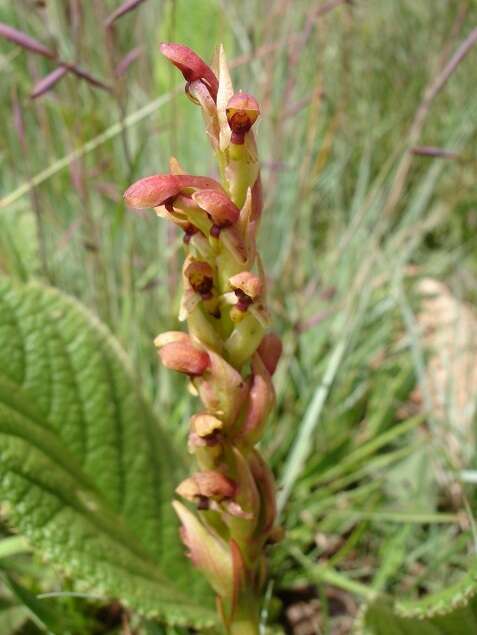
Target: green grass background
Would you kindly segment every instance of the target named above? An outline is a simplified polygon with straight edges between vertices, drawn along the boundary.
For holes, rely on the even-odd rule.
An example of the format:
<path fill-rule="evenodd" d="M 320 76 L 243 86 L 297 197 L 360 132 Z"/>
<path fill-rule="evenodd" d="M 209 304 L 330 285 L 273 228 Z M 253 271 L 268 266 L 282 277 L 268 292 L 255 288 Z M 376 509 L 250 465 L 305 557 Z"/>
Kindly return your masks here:
<path fill-rule="evenodd" d="M 473 0 L 356 0 L 320 14 L 318 10 L 332 4 L 307 0 L 149 0 L 117 22 L 114 39 L 108 42 L 102 23 L 118 1 L 0 0 L 0 20 L 30 34 L 114 87 L 110 94 L 69 75 L 36 102 L 28 98 L 34 84 L 55 65 L 0 39 L 0 271 L 21 280 L 40 278 L 79 298 L 107 323 L 132 358 L 144 391 L 154 401 L 166 427 L 180 444 L 186 440 L 185 422 L 194 407 L 182 381 L 159 368 L 151 341 L 158 332 L 177 327 L 181 237 L 151 214 L 132 214 L 122 204 L 122 192 L 136 178 L 165 170 L 171 153 L 193 174 L 215 173 L 199 112 L 182 94 L 180 77 L 157 52 L 161 40 L 175 40 L 191 46 L 209 61 L 218 42 L 225 43 L 236 87 L 255 93 L 263 109 L 257 129 L 266 198 L 260 244 L 269 276 L 274 326 L 284 340 L 284 356 L 277 376 L 278 406 L 262 446 L 278 477 L 287 540 L 272 552 L 269 621 L 276 622 L 292 594 L 310 588 L 319 601 L 322 633 L 343 633 L 359 604 L 377 590 L 412 599 L 440 589 L 464 572 L 474 551 L 475 488 L 459 481 L 459 469 L 477 469 L 472 435 L 462 437 L 466 463 L 456 465 L 444 444 L 446 421 L 436 420 L 425 390 L 426 351 L 417 320 L 416 282 L 427 275 L 445 281 L 459 300 L 475 303 L 477 289 L 476 229 L 477 225 L 477 49 L 470 52 L 431 104 L 418 139 L 409 134 L 426 89 L 477 23 L 477 6 Z M 457 152 L 456 160 L 413 156 L 403 179 L 399 178 L 411 144 L 434 146 Z M 142 52 L 120 80 L 114 80 L 112 69 L 135 46 Z M 420 406 L 411 398 L 417 388 L 424 397 Z M 82 615 L 81 601 L 69 607 Z M 37 632 L 31 622 L 22 632 Z"/>

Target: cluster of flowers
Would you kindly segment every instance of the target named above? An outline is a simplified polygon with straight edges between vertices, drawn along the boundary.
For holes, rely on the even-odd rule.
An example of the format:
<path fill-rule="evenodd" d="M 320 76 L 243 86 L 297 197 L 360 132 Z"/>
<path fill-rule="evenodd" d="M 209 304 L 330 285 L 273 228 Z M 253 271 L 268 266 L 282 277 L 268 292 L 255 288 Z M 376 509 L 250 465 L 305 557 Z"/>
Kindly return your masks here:
<path fill-rule="evenodd" d="M 160 334 L 155 341 L 161 361 L 168 368 L 188 375 L 194 392 L 200 397 L 204 408 L 190 420 L 189 449 L 195 456 L 199 470 L 177 487 L 177 495 L 195 504 L 192 508 L 178 501 L 173 503 L 182 524 L 182 537 L 193 563 L 202 571 L 217 594 L 220 614 L 229 633 L 257 633 L 259 599 L 266 575 L 264 546 L 277 539 L 275 486 L 273 476 L 256 447 L 275 399 L 272 377 L 281 353 L 280 339 L 269 330 L 264 271 L 255 244 L 262 208 L 262 195 L 257 152 L 252 128 L 259 115 L 259 106 L 254 97 L 243 92 L 234 93 L 223 49 L 218 50 L 215 71 L 190 49 L 179 44 L 163 43 L 160 50 L 182 73 L 186 81 L 186 94 L 202 109 L 207 133 L 218 160 L 220 180 L 185 173 L 175 158 L 170 160 L 170 174 L 155 175 L 139 180 L 125 192 L 126 203 L 133 208 L 153 208 L 158 216 L 168 219 L 183 230 L 186 256 L 182 271 L 183 291 L 179 319 L 187 322 L 188 332 L 176 331 Z"/>

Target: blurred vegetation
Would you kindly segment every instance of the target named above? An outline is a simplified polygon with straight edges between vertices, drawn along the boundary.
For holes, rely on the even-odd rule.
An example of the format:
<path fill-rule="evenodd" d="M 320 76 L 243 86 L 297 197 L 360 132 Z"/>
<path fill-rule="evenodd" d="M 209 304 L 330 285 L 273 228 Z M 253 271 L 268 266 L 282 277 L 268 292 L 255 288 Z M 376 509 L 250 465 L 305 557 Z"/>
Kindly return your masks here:
<path fill-rule="evenodd" d="M 438 416 L 426 379 L 428 352 L 419 319 L 418 281 L 430 277 L 443 281 L 463 306 L 477 298 L 477 158 L 477 49 L 470 52 L 428 106 L 422 99 L 462 41 L 477 25 L 477 7 L 472 0 L 356 0 L 350 3 L 303 0 L 148 0 L 119 20 L 109 36 L 103 22 L 119 3 L 115 0 L 0 0 L 0 21 L 24 31 L 111 86 L 109 93 L 69 74 L 36 101 L 29 96 L 36 83 L 55 68 L 54 63 L 0 39 L 0 272 L 21 280 L 39 278 L 79 298 L 109 325 L 132 359 L 144 390 L 153 400 L 172 436 L 182 444 L 191 407 L 182 381 L 159 368 L 151 341 L 158 332 L 177 327 L 180 236 L 150 214 L 131 215 L 122 204 L 122 192 L 135 178 L 166 170 L 171 153 L 193 174 L 213 173 L 199 112 L 182 94 L 178 77 L 157 53 L 160 40 L 185 42 L 210 61 L 215 45 L 222 40 L 233 65 L 235 85 L 256 95 L 263 109 L 258 134 L 267 202 L 260 241 L 269 275 L 275 326 L 284 339 L 285 352 L 277 377 L 278 407 L 263 446 L 281 484 L 280 499 L 288 539 L 273 550 L 267 619 L 287 625 L 317 619 L 321 633 L 348 633 L 360 604 L 378 590 L 413 599 L 440 589 L 461 576 L 475 550 L 475 485 L 468 483 L 477 468 L 474 421 L 458 432 L 463 455 L 450 452 L 451 416 Z M 70 597 L 50 601 L 74 616 L 79 633 L 170 633 L 155 625 L 141 625 L 116 607 Z M 69 589 L 68 583 L 15 549 L 0 562 L 5 577 L 14 575 L 33 593 Z M 13 625 L 0 632 L 36 633 L 42 620 L 8 584 L 4 592 Z M 453 152 L 450 158 L 410 153 L 412 148 L 427 146 Z M 137 46 L 138 56 L 120 77 L 113 69 Z"/>

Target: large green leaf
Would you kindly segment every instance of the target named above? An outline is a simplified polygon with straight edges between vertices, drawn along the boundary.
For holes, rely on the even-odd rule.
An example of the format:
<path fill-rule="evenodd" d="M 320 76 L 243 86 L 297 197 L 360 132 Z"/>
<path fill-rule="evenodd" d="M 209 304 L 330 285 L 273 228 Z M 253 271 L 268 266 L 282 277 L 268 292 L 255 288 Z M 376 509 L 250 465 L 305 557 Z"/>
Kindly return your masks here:
<path fill-rule="evenodd" d="M 178 536 L 177 523 L 170 504 L 180 462 L 153 413 L 136 387 L 122 351 L 106 330 L 75 301 L 54 290 L 37 285 L 18 285 L 0 278 L 0 492 L 9 521 L 52 563 L 59 566 L 79 582 L 80 587 L 108 597 L 116 597 L 145 615 L 161 617 L 172 623 L 204 625 L 214 622 L 211 598 L 185 557 Z"/>
<path fill-rule="evenodd" d="M 420 600 L 412 601 L 399 601 L 393 602 L 388 598 L 378 598 L 363 610 L 356 626 L 356 633 L 360 635 L 474 635 L 477 631 L 477 562 L 474 560 L 469 572 L 457 583 L 439 593 L 432 594 Z"/>

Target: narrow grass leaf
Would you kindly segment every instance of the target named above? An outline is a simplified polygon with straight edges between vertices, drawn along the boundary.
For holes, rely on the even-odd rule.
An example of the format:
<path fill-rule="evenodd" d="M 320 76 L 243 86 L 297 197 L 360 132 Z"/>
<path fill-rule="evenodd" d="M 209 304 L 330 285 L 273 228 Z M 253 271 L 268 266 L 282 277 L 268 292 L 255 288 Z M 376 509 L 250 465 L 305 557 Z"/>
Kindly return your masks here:
<path fill-rule="evenodd" d="M 29 181 L 25 182 L 9 194 L 0 199 L 0 209 L 6 208 L 28 193 L 35 187 L 41 184 L 62 170 L 68 167 L 72 162 L 93 151 L 111 139 L 119 135 L 124 126 L 129 127 L 136 124 L 145 118 L 150 116 L 158 109 L 162 107 L 171 100 L 175 93 L 168 93 L 153 100 L 136 111 L 127 116 L 123 122 L 116 122 L 101 133 L 94 137 L 84 144 L 66 155 L 55 161 L 45 169 L 39 172 Z"/>
<path fill-rule="evenodd" d="M 4 571 L 1 576 L 5 584 L 15 596 L 29 612 L 32 619 L 41 630 L 45 631 L 50 635 L 65 635 L 72 632 L 68 627 L 67 620 L 47 604 L 38 600 L 32 592 L 18 582 L 11 576 Z"/>

